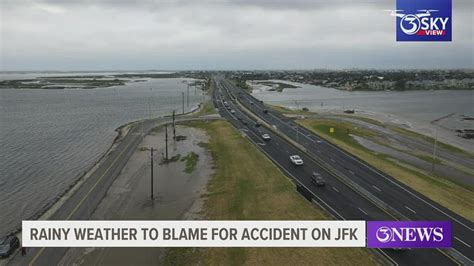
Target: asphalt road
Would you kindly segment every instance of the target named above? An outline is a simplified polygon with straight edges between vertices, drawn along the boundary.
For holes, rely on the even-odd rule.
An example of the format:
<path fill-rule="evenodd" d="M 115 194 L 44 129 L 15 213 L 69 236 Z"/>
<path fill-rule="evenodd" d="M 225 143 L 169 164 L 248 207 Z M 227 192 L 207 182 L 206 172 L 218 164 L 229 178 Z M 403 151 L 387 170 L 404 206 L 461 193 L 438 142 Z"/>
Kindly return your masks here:
<path fill-rule="evenodd" d="M 161 124 L 170 122 L 171 118 L 159 118 L 157 119 L 150 119 L 139 122 L 131 128 L 127 135 L 123 137 L 114 150 L 111 151 L 100 165 L 71 196 L 65 200 L 65 201 L 52 216 L 49 220 L 87 220 L 105 195 L 107 191 L 128 161 L 145 135 L 153 128 Z M 16 265 L 57 265 L 64 255 L 68 248 L 27 248 L 27 255 L 23 257 L 17 252 L 13 258 L 7 264 Z M 200 119 L 195 117 L 178 117 L 176 121 Z"/>
<path fill-rule="evenodd" d="M 454 247 L 467 257 L 471 257 L 469 249 L 460 245 L 465 244 L 470 245 L 472 238 L 472 223 L 436 204 L 419 194 L 357 159 L 349 155 L 288 119 L 270 110 L 266 115 L 263 111 L 266 107 L 256 99 L 251 96 L 224 79 L 217 78 L 216 82 L 217 88 L 214 97 L 215 104 L 219 107 L 220 113 L 235 126 L 242 131 L 269 157 L 289 176 L 309 189 L 318 203 L 339 219 L 354 220 L 393 220 L 397 218 L 404 220 L 453 220 Z M 381 251 L 392 260 L 399 264 L 419 264 L 442 265 L 454 264 L 453 259 L 440 250 L 432 249 L 413 249 L 403 251 L 385 250 Z M 263 127 L 255 127 L 255 118 L 250 116 L 237 104 L 232 101 L 233 97 L 261 119 L 306 149 L 306 154 L 297 149 L 286 140 L 280 137 L 272 131 Z M 331 173 L 320 167 L 321 161 L 347 177 L 366 192 L 362 193 L 342 181 Z M 326 180 L 327 185 L 323 188 L 317 187 L 311 184 L 310 177 L 313 171 L 319 172 Z M 288 157 L 293 154 L 297 154 L 303 157 L 304 163 L 303 167 L 292 166 Z M 373 203 L 375 198 L 395 210 L 386 212 L 379 206 Z M 271 134 L 272 140 L 265 142 L 260 136 L 264 133 Z M 222 105 L 224 99 L 236 113 L 234 115 Z M 456 236 L 463 240 L 466 238 L 464 243 L 456 243 Z M 248 121 L 248 125 L 244 125 L 243 121 Z M 459 234 L 459 229 L 465 234 Z"/>

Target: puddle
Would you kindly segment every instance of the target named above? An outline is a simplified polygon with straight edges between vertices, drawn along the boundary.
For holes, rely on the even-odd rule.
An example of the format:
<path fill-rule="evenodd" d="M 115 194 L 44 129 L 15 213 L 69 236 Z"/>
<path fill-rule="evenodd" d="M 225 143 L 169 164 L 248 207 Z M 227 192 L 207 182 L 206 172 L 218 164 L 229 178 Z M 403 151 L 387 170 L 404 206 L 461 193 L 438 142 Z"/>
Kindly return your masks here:
<path fill-rule="evenodd" d="M 105 197 L 92 215 L 91 220 L 167 220 L 200 219 L 199 215 L 203 202 L 201 197 L 205 192 L 208 179 L 211 174 L 211 157 L 208 152 L 198 144 L 209 140 L 204 131 L 182 126 L 177 126 L 176 131 L 181 136 L 186 136 L 178 141 L 173 141 L 172 130 L 168 128 L 169 139 L 168 146 L 168 158 L 179 155 L 183 157 L 192 152 L 200 156 L 192 173 L 185 173 L 185 162 L 180 160 L 175 161 L 160 165 L 165 152 L 165 138 L 164 129 L 146 136 L 108 191 Z M 79 265 L 102 264 L 115 265 L 122 264 L 139 265 L 160 264 L 165 248 L 105 248 L 89 249 L 71 248 L 61 263 L 67 265 L 74 264 Z M 154 199 L 151 201 L 151 160 L 150 147 L 155 148 L 154 159 L 154 183 L 153 187 Z"/>

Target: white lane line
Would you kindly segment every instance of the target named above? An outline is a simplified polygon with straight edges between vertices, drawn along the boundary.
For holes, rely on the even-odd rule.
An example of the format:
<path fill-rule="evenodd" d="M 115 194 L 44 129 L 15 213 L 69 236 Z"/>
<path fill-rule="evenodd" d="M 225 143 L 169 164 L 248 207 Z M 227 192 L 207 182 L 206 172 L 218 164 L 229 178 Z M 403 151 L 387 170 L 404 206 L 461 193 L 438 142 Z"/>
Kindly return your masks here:
<path fill-rule="evenodd" d="M 337 188 L 333 187 L 332 187 L 334 191 L 339 192 L 339 190 Z"/>
<path fill-rule="evenodd" d="M 304 187 L 316 198 L 322 203 L 329 209 L 335 213 L 340 219 L 345 220 L 347 220 L 345 218 L 324 201 L 310 190 L 300 181 L 292 174 L 285 168 L 266 152 L 265 150 L 261 149 L 262 152 L 267 155 L 268 159 L 269 158 L 282 169 L 298 183 Z M 382 254 L 394 264 L 392 265 L 398 265 L 394 259 L 382 249 L 376 249 Z M 271 113 L 269 115 L 275 117 L 277 120 L 281 120 L 280 119 L 276 117 Z M 318 143 L 324 143 L 320 140 L 317 140 Z M 317 150 L 318 153 L 321 153 L 321 151 Z M 248 95 L 244 95 L 245 97 L 249 97 Z M 253 142 L 253 140 L 249 138 L 252 142 Z"/>
<path fill-rule="evenodd" d="M 409 210 L 415 214 L 417 213 L 412 209 L 407 206 L 404 207 Z"/>
<path fill-rule="evenodd" d="M 463 244 L 470 248 L 471 248 L 471 245 L 470 245 L 463 241 L 459 238 L 455 236 L 454 237 L 454 238 Z"/>
<path fill-rule="evenodd" d="M 358 209 L 366 215 L 368 215 L 363 209 L 359 208 Z"/>
<path fill-rule="evenodd" d="M 335 160 L 331 158 L 330 160 L 334 163 L 337 162 Z"/>
<path fill-rule="evenodd" d="M 264 150 L 260 148 L 259 148 L 265 155 L 278 166 L 282 169 L 298 183 L 305 188 L 316 198 L 321 202 L 329 209 L 334 212 L 334 214 L 338 216 L 340 219 L 345 220 L 347 220 L 328 204 L 319 197 L 312 191 L 306 186 L 298 179 L 287 169 L 280 164 L 277 160 L 272 157 Z M 249 140 L 255 143 L 252 139 L 249 138 Z"/>
<path fill-rule="evenodd" d="M 333 147 L 338 151 L 352 159 L 360 163 L 366 167 L 366 168 L 389 181 L 390 182 L 419 200 L 428 205 L 434 209 L 445 215 L 454 221 L 458 223 L 471 231 L 474 231 L 474 229 L 465 224 L 449 214 L 440 209 L 436 206 L 433 205 L 424 199 L 418 196 L 411 191 L 405 188 L 390 178 L 382 174 L 362 161 L 356 159 L 353 155 L 342 152 L 339 148 L 334 145 L 330 143 L 328 144 Z M 282 121 L 282 120 L 270 113 L 270 115 L 280 122 L 284 125 L 287 124 Z M 307 138 L 309 138 L 304 134 L 302 135 Z M 289 128 L 294 130 L 292 127 Z"/>
<path fill-rule="evenodd" d="M 349 171 L 352 175 L 356 175 L 355 174 L 353 171 L 349 170 Z"/>
<path fill-rule="evenodd" d="M 372 185 L 373 188 L 378 191 L 381 192 L 381 189 L 374 185 Z"/>
<path fill-rule="evenodd" d="M 263 143 L 256 143 L 261 146 L 265 146 L 267 144 Z"/>
<path fill-rule="evenodd" d="M 321 151 L 319 150 L 317 150 L 317 153 L 321 153 Z"/>

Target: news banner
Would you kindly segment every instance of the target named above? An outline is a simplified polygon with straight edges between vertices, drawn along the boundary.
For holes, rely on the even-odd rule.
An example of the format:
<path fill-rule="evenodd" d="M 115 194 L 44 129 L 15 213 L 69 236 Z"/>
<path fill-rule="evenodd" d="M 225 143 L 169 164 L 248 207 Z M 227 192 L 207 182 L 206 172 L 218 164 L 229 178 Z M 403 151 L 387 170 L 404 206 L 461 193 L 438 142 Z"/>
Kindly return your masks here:
<path fill-rule="evenodd" d="M 451 222 L 447 221 L 275 221 L 214 221 L 205 220 L 201 221 L 23 221 L 23 246 L 28 247 L 357 247 L 380 248 L 450 248 L 452 239 Z"/>

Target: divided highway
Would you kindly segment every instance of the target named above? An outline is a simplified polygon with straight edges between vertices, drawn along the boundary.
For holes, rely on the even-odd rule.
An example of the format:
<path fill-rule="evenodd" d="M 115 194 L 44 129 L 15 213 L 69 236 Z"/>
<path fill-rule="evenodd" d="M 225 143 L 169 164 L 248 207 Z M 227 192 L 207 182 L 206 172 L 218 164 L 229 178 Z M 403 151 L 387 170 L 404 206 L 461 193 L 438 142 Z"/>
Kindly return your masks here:
<path fill-rule="evenodd" d="M 216 89 L 214 95 L 214 101 L 221 114 L 235 126 L 247 135 L 249 139 L 253 142 L 289 176 L 298 183 L 310 190 L 318 204 L 325 208 L 338 219 L 357 220 L 448 220 L 453 222 L 453 247 L 454 254 L 472 261 L 472 223 L 433 202 L 390 177 L 348 154 L 276 112 L 267 109 L 261 102 L 223 78 L 215 78 Z M 394 263 L 401 264 L 421 264 L 440 265 L 455 264 L 451 257 L 444 251 L 433 249 L 414 249 L 405 251 L 385 250 L 379 250 Z M 320 173 L 326 180 L 326 186 L 323 188 L 312 185 L 310 176 L 313 171 Z M 288 158 L 293 154 L 297 154 L 303 157 L 304 163 L 302 167 L 293 166 Z M 255 126 L 256 117 L 274 129 Z M 269 141 L 264 141 L 261 136 L 265 132 L 273 138 Z M 229 105 L 229 109 L 235 110 L 233 115 L 223 104 L 224 100 Z M 275 130 L 286 137 L 284 138 L 274 133 Z M 296 146 L 300 146 L 306 152 L 301 152 Z M 292 143 L 287 140 L 291 139 Z"/>

